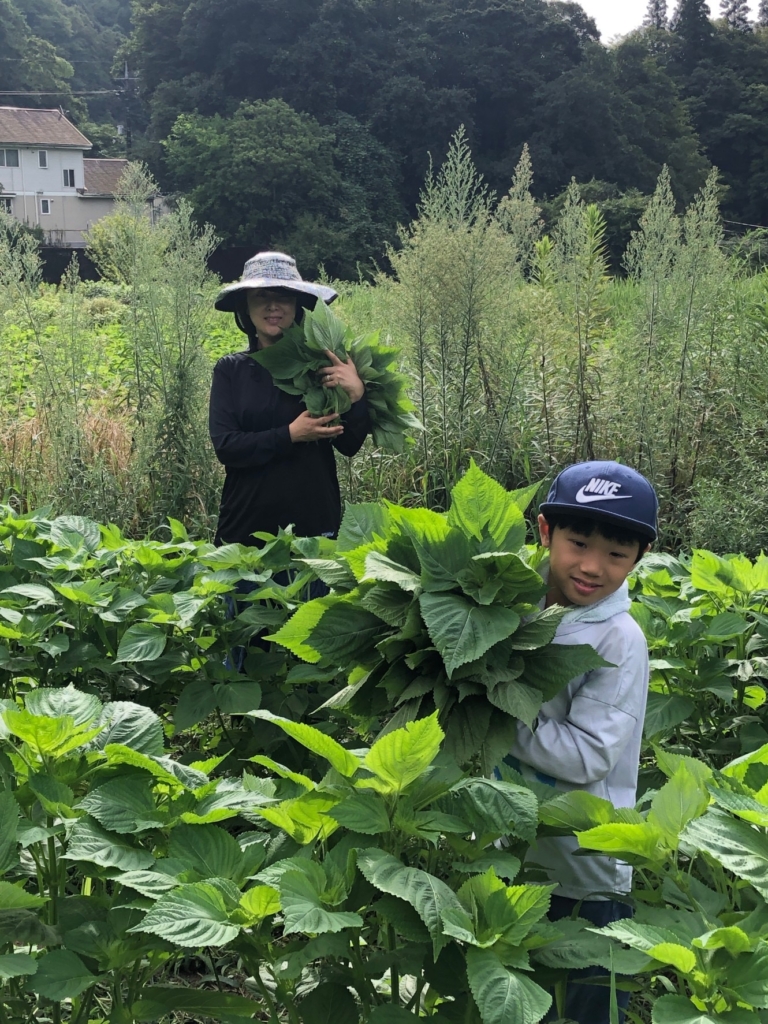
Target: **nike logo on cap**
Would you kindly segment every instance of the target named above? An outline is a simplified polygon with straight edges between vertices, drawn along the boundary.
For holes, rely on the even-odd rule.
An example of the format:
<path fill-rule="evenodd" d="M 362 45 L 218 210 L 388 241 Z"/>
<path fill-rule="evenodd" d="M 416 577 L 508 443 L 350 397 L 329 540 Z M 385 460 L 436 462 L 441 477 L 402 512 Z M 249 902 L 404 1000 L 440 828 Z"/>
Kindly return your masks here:
<path fill-rule="evenodd" d="M 575 496 L 576 503 L 585 504 L 631 498 L 631 495 L 622 495 L 615 493 L 621 489 L 622 485 L 613 481 L 600 478 L 592 478 L 589 483 L 581 488 Z"/>

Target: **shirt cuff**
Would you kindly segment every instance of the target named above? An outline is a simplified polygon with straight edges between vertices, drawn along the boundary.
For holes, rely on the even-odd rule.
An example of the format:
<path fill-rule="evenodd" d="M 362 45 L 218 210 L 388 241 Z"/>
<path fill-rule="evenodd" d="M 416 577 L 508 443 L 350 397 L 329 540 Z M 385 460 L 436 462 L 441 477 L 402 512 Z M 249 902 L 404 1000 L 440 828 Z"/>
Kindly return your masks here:
<path fill-rule="evenodd" d="M 293 443 L 290 434 L 289 424 L 274 428 L 276 441 L 276 452 L 281 454 L 289 451 L 292 447 Z"/>

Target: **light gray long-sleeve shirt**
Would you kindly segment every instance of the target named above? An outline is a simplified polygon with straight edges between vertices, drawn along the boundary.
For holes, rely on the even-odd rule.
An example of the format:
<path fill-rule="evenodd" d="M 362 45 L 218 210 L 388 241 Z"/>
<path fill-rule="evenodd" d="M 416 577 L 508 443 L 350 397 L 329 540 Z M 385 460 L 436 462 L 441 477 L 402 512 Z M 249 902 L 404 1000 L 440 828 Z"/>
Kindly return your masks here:
<path fill-rule="evenodd" d="M 617 592 L 592 606 L 569 609 L 558 629 L 553 642 L 566 645 L 589 644 L 615 668 L 600 668 L 575 678 L 559 694 L 541 707 L 535 732 L 518 722 L 518 734 L 511 753 L 519 762 L 522 773 L 563 791 L 581 789 L 611 801 L 616 807 L 631 807 L 635 804 L 639 759 L 649 679 L 648 652 L 644 634 L 628 612 L 630 603 L 626 582 Z M 527 861 L 545 867 L 552 881 L 558 883 L 557 894 L 577 899 L 596 898 L 596 894 L 629 892 L 633 872 L 628 864 L 609 857 L 573 857 L 579 846 L 575 837 L 542 839 L 531 848 Z"/>

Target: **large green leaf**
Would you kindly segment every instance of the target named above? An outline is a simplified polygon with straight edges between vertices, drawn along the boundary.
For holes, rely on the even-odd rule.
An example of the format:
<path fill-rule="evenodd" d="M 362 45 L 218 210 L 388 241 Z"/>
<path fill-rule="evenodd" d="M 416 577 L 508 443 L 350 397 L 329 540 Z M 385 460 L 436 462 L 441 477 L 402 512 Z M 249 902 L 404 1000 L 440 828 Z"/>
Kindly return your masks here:
<path fill-rule="evenodd" d="M 664 844 L 664 835 L 661 830 L 648 821 L 638 823 L 628 823 L 616 822 L 597 826 L 576 836 L 582 849 L 594 850 L 614 856 L 620 856 L 632 863 L 648 861 L 659 864 L 663 862 L 666 856 Z"/>
<path fill-rule="evenodd" d="M 539 689 L 514 681 L 502 682 L 489 689 L 487 695 L 490 702 L 511 717 L 520 719 L 532 730 L 543 702 L 543 694 Z"/>
<path fill-rule="evenodd" d="M 486 534 L 492 539 L 498 549 L 505 543 L 504 551 L 517 551 L 525 541 L 526 526 L 522 512 L 514 498 L 496 481 L 481 471 L 472 458 L 469 469 L 451 491 L 451 504 L 448 514 L 448 522 L 480 542 Z"/>
<path fill-rule="evenodd" d="M 520 870 L 521 863 L 518 858 L 509 853 L 500 850 L 485 854 L 475 860 L 466 863 L 455 861 L 452 866 L 456 872 L 464 874 L 484 874 L 492 867 L 497 877 L 512 881 Z"/>
<path fill-rule="evenodd" d="M 426 926 L 432 939 L 435 959 L 447 941 L 442 929 L 442 913 L 448 909 L 462 910 L 461 905 L 455 894 L 444 882 L 423 870 L 403 865 L 399 860 L 379 849 L 372 848 L 359 851 L 357 861 L 360 871 L 369 882 L 381 891 L 405 900 L 413 906 Z"/>
<path fill-rule="evenodd" d="M 91 552 L 96 552 L 101 540 L 101 533 L 99 525 L 91 519 L 75 515 L 62 515 L 51 521 L 50 538 L 53 543 L 64 548 L 77 548 L 84 545 Z"/>
<path fill-rule="evenodd" d="M 326 982 L 318 985 L 299 1003 L 298 1010 L 302 1024 L 358 1024 L 359 1012 L 351 992 L 342 984 Z"/>
<path fill-rule="evenodd" d="M 403 728 L 390 732 L 375 742 L 364 760 L 364 766 L 377 777 L 368 784 L 383 794 L 399 794 L 426 771 L 438 753 L 444 734 L 438 723 L 436 713 L 429 717 L 409 723 Z"/>
<path fill-rule="evenodd" d="M 511 650 L 534 650 L 550 643 L 554 637 L 558 626 L 567 610 L 557 605 L 553 605 L 549 608 L 536 612 L 521 625 L 509 639 L 508 645 Z"/>
<path fill-rule="evenodd" d="M 77 726 L 70 715 L 57 718 L 38 716 L 26 710 L 8 709 L 3 712 L 4 723 L 12 733 L 25 743 L 40 757 L 61 757 L 83 746 L 93 739 L 99 731 L 98 727 Z"/>
<path fill-rule="evenodd" d="M 501 835 L 513 835 L 532 843 L 538 822 L 538 807 L 535 795 L 528 789 L 510 782 L 476 777 L 461 781 L 452 789 L 453 799 L 458 802 L 459 815 L 467 820 L 478 833 L 497 833 Z"/>
<path fill-rule="evenodd" d="M 675 932 L 668 928 L 627 919 L 618 922 L 614 922 L 600 929 L 593 929 L 599 934 L 608 935 L 616 940 L 629 946 L 633 949 L 646 953 L 654 947 L 666 944 L 679 944 L 680 936 Z"/>
<path fill-rule="evenodd" d="M 244 714 L 258 708 L 261 702 L 262 690 L 260 684 L 251 680 L 238 683 L 227 683 L 217 684 L 215 691 L 218 706 L 223 714 L 231 715 Z"/>
<path fill-rule="evenodd" d="M 146 777 L 128 776 L 110 780 L 93 790 L 79 802 L 79 806 L 90 814 L 107 830 L 123 834 L 138 833 L 164 825 L 164 816 L 157 810 L 150 781 Z"/>
<path fill-rule="evenodd" d="M 729 989 L 735 992 L 741 1002 L 762 1009 L 768 1008 L 768 943 L 760 939 L 753 953 L 740 955 L 728 967 L 726 984 Z"/>
<path fill-rule="evenodd" d="M 177 1013 L 202 1016 L 229 1020 L 235 1019 L 252 1020 L 254 1012 L 254 1003 L 252 999 L 233 994 L 196 988 L 185 988 L 176 985 L 167 987 L 155 986 L 146 989 L 145 993 L 131 1008 L 131 1015 L 144 1024 L 154 1024 L 159 1019 Z"/>
<path fill-rule="evenodd" d="M 425 593 L 420 595 L 419 602 L 425 624 L 433 642 L 443 658 L 449 679 L 458 667 L 478 659 L 497 643 L 512 634 L 519 624 L 519 616 L 511 609 L 495 606 L 479 606 L 469 599 L 456 594 L 440 593 Z"/>
<path fill-rule="evenodd" d="M 197 679 L 185 686 L 178 698 L 173 714 L 174 725 L 177 731 L 184 731 L 204 720 L 215 708 L 217 704 L 217 698 L 213 684 L 206 679 Z"/>
<path fill-rule="evenodd" d="M 518 681 L 541 691 L 545 700 L 550 700 L 572 680 L 579 676 L 595 669 L 612 666 L 606 661 L 589 645 L 552 644 L 543 649 L 535 650 L 525 656 L 523 672 Z"/>
<path fill-rule="evenodd" d="M 19 813 L 19 807 L 12 793 L 3 790 L 0 794 L 0 821 L 2 825 L 0 832 L 0 873 L 4 873 L 16 864 L 18 860 L 16 851 Z"/>
<path fill-rule="evenodd" d="M 31 975 L 37 971 L 38 962 L 34 959 L 29 954 L 19 953 L 7 954 L 0 955 L 0 982 L 13 978 Z"/>
<path fill-rule="evenodd" d="M 283 873 L 279 882 L 280 899 L 284 915 L 284 934 L 297 932 L 307 934 L 335 933 L 348 928 L 362 928 L 363 919 L 357 913 L 329 911 L 324 904 L 314 877 L 310 878 L 308 873 L 295 870 L 290 870 Z"/>
<path fill-rule="evenodd" d="M 140 622 L 128 627 L 119 644 L 115 661 L 131 663 L 155 661 L 161 656 L 165 648 L 167 638 L 165 633 L 159 626 L 152 623 Z"/>
<path fill-rule="evenodd" d="M 664 694 L 651 691 L 648 696 L 644 726 L 644 735 L 648 738 L 661 735 L 675 728 L 692 715 L 694 708 L 693 701 L 688 697 L 677 694 Z"/>
<path fill-rule="evenodd" d="M 25 706 L 32 714 L 55 718 L 69 715 L 79 727 L 90 724 L 101 714 L 102 702 L 95 695 L 79 692 L 71 683 L 65 687 L 53 688 L 39 688 L 28 693 L 25 699 Z"/>
<path fill-rule="evenodd" d="M 332 595 L 319 598 L 302 605 L 278 631 L 266 638 L 285 647 L 302 660 L 314 663 L 324 658 L 341 665 L 369 652 L 375 639 L 385 628 L 379 618 L 361 607 L 357 607 L 348 599 L 349 595 L 342 597 Z"/>
<path fill-rule="evenodd" d="M 206 825 L 179 825 L 172 832 L 168 848 L 168 856 L 196 872 L 204 879 L 219 877 L 230 879 L 237 882 L 242 881 L 242 871 L 245 860 L 241 849 L 236 839 L 222 828 L 212 824 Z"/>
<path fill-rule="evenodd" d="M 166 756 L 151 756 L 119 743 L 109 743 L 104 749 L 109 765 L 123 764 L 142 769 L 173 788 L 180 787 L 188 789 L 196 789 L 208 783 L 209 779 L 205 774 L 189 766 L 176 761 Z"/>
<path fill-rule="evenodd" d="M 320 653 L 324 660 L 343 666 L 371 656 L 370 652 L 378 640 L 386 634 L 386 627 L 378 617 L 365 609 L 355 605 L 350 598 L 341 598 L 339 603 L 330 606 L 312 630 L 308 640 L 308 645 Z"/>
<path fill-rule="evenodd" d="M 671 847 L 677 848 L 680 834 L 689 821 L 703 814 L 709 805 L 710 796 L 707 790 L 683 763 L 671 778 L 653 797 L 650 812 L 647 820 L 658 827 Z"/>
<path fill-rule="evenodd" d="M 182 947 L 189 948 L 204 946 L 222 946 L 233 940 L 240 932 L 240 926 L 231 922 L 225 901 L 219 888 L 210 882 L 198 882 L 184 885 L 162 896 L 149 911 L 141 923 L 128 930 L 133 933 L 149 932 Z"/>
<path fill-rule="evenodd" d="M 613 819 L 614 813 L 613 805 L 608 801 L 580 789 L 558 794 L 559 795 L 541 805 L 539 812 L 541 823 L 565 830 L 570 833 L 587 830 L 597 825 L 610 823 Z"/>
<path fill-rule="evenodd" d="M 154 857 L 149 851 L 134 845 L 114 833 L 108 832 L 91 819 L 86 817 L 78 820 L 72 828 L 69 838 L 67 853 L 62 856 L 67 860 L 88 862 L 104 868 L 110 868 L 122 871 L 138 870 L 147 868 L 154 863 Z"/>
<path fill-rule="evenodd" d="M 308 844 L 317 838 L 327 839 L 337 827 L 336 820 L 329 816 L 329 812 L 340 802 L 336 793 L 314 790 L 305 793 L 294 799 L 290 799 L 271 807 L 260 807 L 255 811 L 268 821 L 285 831 L 293 840 L 302 845 Z"/>
<path fill-rule="evenodd" d="M 446 737 L 443 750 L 448 754 L 460 765 L 467 765 L 475 757 L 491 734 L 491 721 L 493 714 L 493 708 L 489 701 L 483 697 L 468 697 L 451 708 L 446 725 Z M 505 722 L 510 723 L 511 719 L 505 717 Z"/>
<path fill-rule="evenodd" d="M 48 897 L 28 892 L 23 887 L 23 883 L 12 883 L 5 880 L 0 880 L 0 909 L 14 909 L 36 907 L 41 906 L 48 901 Z"/>
<path fill-rule="evenodd" d="M 338 772 L 346 777 L 351 777 L 359 768 L 361 763 L 359 759 L 339 744 L 336 740 L 307 724 L 294 722 L 266 711 L 255 711 L 249 713 L 251 717 L 262 719 L 273 723 L 307 749 L 327 760 Z"/>
<path fill-rule="evenodd" d="M 367 835 L 383 834 L 390 831 L 391 825 L 386 805 L 380 796 L 372 792 L 360 792 L 348 796 L 330 810 L 329 814 L 348 830 Z"/>
<path fill-rule="evenodd" d="M 665 995 L 655 1001 L 652 1011 L 652 1024 L 756 1024 L 756 1017 L 751 1011 L 738 1009 L 719 1013 L 699 1010 L 691 1001 L 683 996 L 675 995 Z"/>
<path fill-rule="evenodd" d="M 368 1019 L 368 1024 L 413 1024 L 414 1014 L 406 1010 L 403 1006 L 392 1003 L 383 1003 L 374 1007 Z"/>
<path fill-rule="evenodd" d="M 164 737 L 162 723 L 158 715 L 148 708 L 130 701 L 113 701 L 104 706 L 96 723 L 101 730 L 92 742 L 92 746 L 103 750 L 107 745 L 120 744 L 130 747 L 134 751 L 151 756 L 162 757 L 164 748 Z"/>
<path fill-rule="evenodd" d="M 154 900 L 158 899 L 165 893 L 179 885 L 179 881 L 175 876 L 167 874 L 162 871 L 142 870 L 134 870 L 112 876 L 114 881 L 121 885 L 135 890 L 142 895 Z"/>
<path fill-rule="evenodd" d="M 682 842 L 711 856 L 727 869 L 752 884 L 764 898 L 768 899 L 768 837 L 745 822 L 731 817 L 720 811 L 712 810 L 690 822 L 686 827 L 681 838 Z"/>
<path fill-rule="evenodd" d="M 355 504 L 347 504 L 344 513 L 339 531 L 336 548 L 337 552 L 346 552 L 372 541 L 375 535 L 383 537 L 387 534 L 389 525 L 389 516 L 386 507 L 377 502 Z"/>
<path fill-rule="evenodd" d="M 57 1003 L 77 996 L 100 980 L 90 972 L 78 955 L 68 949 L 58 949 L 47 953 L 37 961 L 37 970 L 27 984 L 29 990 Z"/>
<path fill-rule="evenodd" d="M 493 951 L 471 948 L 467 950 L 467 971 L 470 987 L 484 1024 L 537 1024 L 548 1011 L 552 1003 L 552 996 L 523 974 L 505 967 Z"/>
<path fill-rule="evenodd" d="M 365 575 L 364 580 L 373 580 L 394 583 L 401 589 L 408 592 L 416 592 L 421 590 L 421 579 L 406 566 L 399 564 L 380 552 L 372 551 L 365 558 Z"/>

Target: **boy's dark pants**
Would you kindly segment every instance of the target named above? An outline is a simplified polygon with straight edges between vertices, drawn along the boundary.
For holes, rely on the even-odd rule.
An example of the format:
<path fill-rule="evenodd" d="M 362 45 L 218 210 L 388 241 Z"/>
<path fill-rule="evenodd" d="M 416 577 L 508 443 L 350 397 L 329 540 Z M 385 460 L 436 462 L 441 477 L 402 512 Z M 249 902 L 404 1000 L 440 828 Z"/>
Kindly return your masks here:
<path fill-rule="evenodd" d="M 579 984 L 578 978 L 607 976 L 608 972 L 599 967 L 591 967 L 569 973 L 564 1016 L 582 1024 L 610 1024 L 610 987 Z M 576 916 L 588 920 L 597 928 L 632 916 L 632 909 L 625 904 L 614 900 L 596 901 L 582 901 Z M 574 916 L 578 901 L 566 897 L 554 895 L 551 899 L 549 919 L 553 921 Z M 624 1013 L 631 993 L 617 991 L 620 1022 L 624 1021 Z M 558 1020 L 557 1007 L 553 1006 L 545 1020 Z"/>

